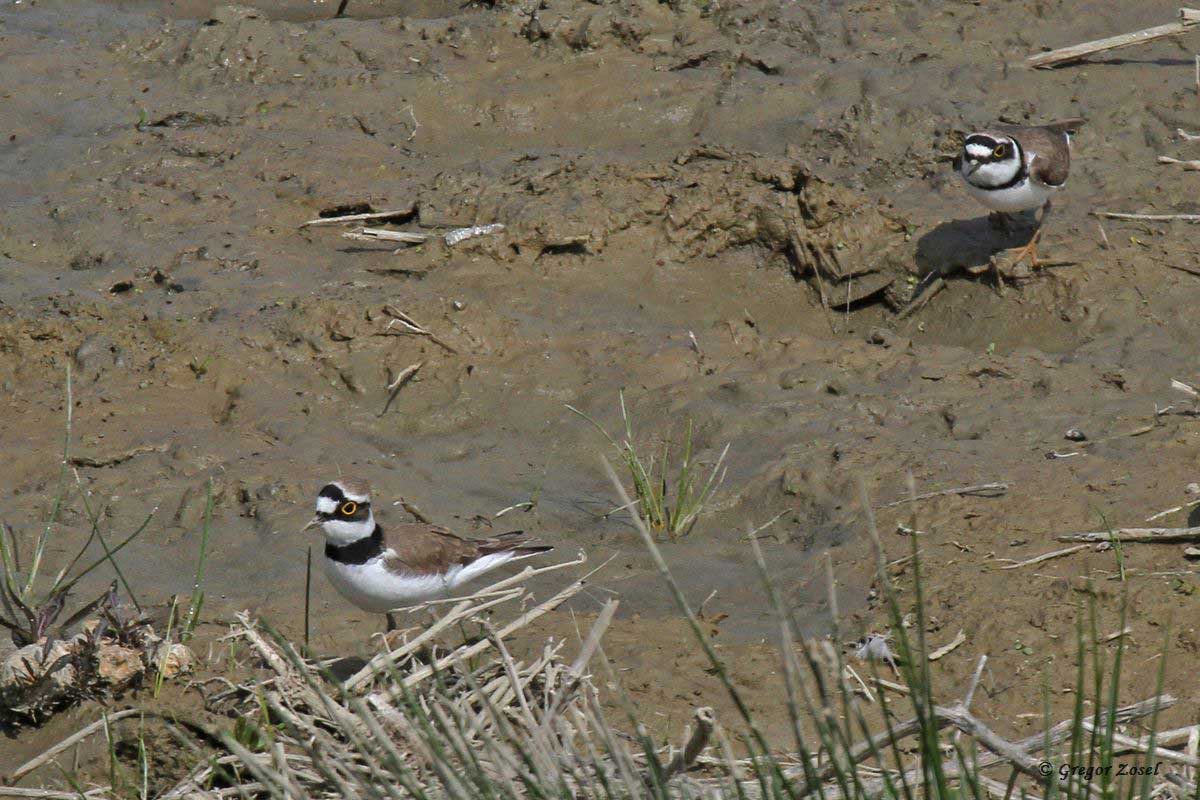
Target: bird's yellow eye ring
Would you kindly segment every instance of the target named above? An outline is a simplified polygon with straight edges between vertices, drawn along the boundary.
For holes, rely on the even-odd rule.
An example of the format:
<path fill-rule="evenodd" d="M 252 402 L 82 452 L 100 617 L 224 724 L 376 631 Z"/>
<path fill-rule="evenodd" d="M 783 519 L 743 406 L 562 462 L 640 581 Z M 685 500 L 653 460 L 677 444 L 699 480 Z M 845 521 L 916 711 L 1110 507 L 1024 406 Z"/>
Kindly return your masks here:
<path fill-rule="evenodd" d="M 340 511 L 343 516 L 351 516 L 355 514 L 358 507 L 356 503 L 352 501 L 347 501 L 341 506 Z"/>
<path fill-rule="evenodd" d="M 993 157 L 1000 159 L 1005 158 L 1007 150 L 1005 143 L 1000 143 L 994 148 L 993 153 Z"/>

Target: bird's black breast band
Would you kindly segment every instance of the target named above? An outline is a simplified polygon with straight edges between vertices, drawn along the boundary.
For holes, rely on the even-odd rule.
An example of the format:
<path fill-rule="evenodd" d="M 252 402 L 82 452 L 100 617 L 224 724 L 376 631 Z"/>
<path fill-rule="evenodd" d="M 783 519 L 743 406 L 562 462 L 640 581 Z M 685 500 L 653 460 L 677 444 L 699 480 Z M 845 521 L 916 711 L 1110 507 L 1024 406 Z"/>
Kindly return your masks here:
<path fill-rule="evenodd" d="M 325 556 L 332 560 L 343 564 L 358 565 L 363 564 L 380 555 L 383 550 L 383 530 L 377 523 L 372 534 L 351 543 L 339 546 L 327 542 L 325 546 Z"/>

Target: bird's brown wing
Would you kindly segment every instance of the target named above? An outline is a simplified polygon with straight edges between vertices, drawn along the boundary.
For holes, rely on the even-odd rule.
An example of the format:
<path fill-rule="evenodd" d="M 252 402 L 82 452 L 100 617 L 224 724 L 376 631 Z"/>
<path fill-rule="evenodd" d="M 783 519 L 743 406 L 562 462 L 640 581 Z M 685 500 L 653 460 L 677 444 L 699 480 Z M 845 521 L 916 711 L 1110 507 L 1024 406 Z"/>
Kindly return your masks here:
<path fill-rule="evenodd" d="M 1068 135 L 1079 129 L 1084 123 L 1083 118 L 1069 118 L 1038 126 L 997 126 L 1000 131 L 1018 138 L 1024 150 L 1033 156 L 1029 166 L 1030 175 L 1037 181 L 1046 185 L 1057 187 L 1065 184 L 1069 173 L 1070 161 L 1070 151 Z"/>
<path fill-rule="evenodd" d="M 388 526 L 384 533 L 384 564 L 392 572 L 421 575 L 426 575 L 444 572 L 452 566 L 470 563 L 480 555 L 478 548 L 473 541 L 462 538 L 439 526 L 417 523 Z"/>
<path fill-rule="evenodd" d="M 484 539 L 467 539 L 439 526 L 415 523 L 392 526 L 384 531 L 384 563 L 386 568 L 395 573 L 426 575 L 441 573 L 457 565 L 465 566 L 482 556 L 511 550 L 520 553 L 544 552 L 551 547 L 527 545 L 522 531 L 515 531 Z"/>

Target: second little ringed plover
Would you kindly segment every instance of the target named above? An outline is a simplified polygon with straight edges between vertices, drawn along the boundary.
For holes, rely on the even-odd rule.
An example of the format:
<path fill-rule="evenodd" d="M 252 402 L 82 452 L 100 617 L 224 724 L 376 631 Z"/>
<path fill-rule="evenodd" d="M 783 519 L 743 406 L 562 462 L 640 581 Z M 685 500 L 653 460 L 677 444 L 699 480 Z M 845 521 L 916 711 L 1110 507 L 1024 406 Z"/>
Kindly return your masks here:
<path fill-rule="evenodd" d="M 1004 215 L 1042 208 L 1043 214 L 1037 229 L 1027 244 L 1017 252 L 1017 261 L 1028 257 L 1031 266 L 1037 267 L 1036 245 L 1051 207 L 1051 197 L 1065 186 L 1070 166 L 1070 136 L 1085 123 L 1081 118 L 1070 118 L 1036 126 L 998 125 L 970 133 L 965 137 L 961 153 L 955 158 L 954 167 L 965 183 L 968 193 L 987 208 L 999 213 L 1001 222 L 1006 222 Z"/>
<path fill-rule="evenodd" d="M 326 537 L 323 561 L 327 577 L 340 594 L 357 607 L 369 612 L 386 614 L 389 632 L 396 627 L 391 610 L 447 595 L 456 588 L 504 564 L 551 550 L 551 546 L 530 544 L 521 530 L 483 539 L 463 538 L 439 526 L 421 523 L 395 524 L 386 530 L 375 521 L 369 489 L 362 481 L 340 480 L 325 485 L 317 495 L 316 514 L 305 528 L 320 527 Z"/>

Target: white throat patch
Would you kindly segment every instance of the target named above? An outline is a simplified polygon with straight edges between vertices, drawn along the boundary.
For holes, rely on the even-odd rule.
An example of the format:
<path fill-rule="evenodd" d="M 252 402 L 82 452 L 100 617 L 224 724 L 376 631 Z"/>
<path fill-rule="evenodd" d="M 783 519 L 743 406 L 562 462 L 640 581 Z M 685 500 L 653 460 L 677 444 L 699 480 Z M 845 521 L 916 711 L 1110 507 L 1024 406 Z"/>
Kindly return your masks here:
<path fill-rule="evenodd" d="M 328 543 L 338 546 L 343 546 L 372 535 L 376 526 L 372 512 L 365 520 L 357 521 L 349 521 L 333 519 L 323 522 L 321 526 Z"/>

